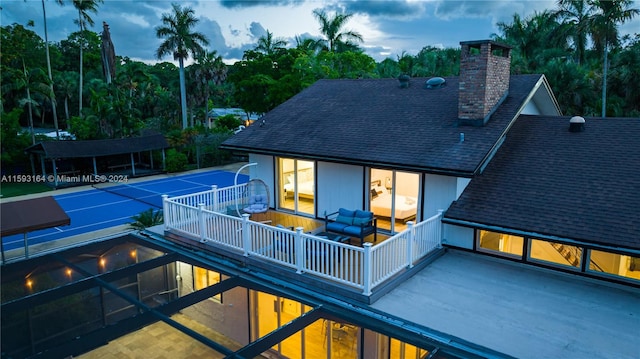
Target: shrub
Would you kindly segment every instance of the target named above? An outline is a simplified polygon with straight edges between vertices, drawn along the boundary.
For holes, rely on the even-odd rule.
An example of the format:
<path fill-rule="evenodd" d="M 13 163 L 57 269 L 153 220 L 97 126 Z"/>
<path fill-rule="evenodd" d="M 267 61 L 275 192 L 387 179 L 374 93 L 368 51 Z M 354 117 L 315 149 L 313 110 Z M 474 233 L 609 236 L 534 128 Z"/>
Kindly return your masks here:
<path fill-rule="evenodd" d="M 174 149 L 171 149 L 167 151 L 166 168 L 167 172 L 179 172 L 185 170 L 188 162 L 187 157 L 184 153 L 179 152 Z"/>

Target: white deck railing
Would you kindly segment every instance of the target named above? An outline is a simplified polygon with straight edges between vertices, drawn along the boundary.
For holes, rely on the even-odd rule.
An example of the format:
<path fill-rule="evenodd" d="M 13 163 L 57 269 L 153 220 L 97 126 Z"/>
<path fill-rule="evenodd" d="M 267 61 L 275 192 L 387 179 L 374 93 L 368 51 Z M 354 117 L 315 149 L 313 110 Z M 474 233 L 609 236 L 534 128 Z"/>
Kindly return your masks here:
<path fill-rule="evenodd" d="M 164 196 L 164 225 L 166 230 L 192 238 L 208 245 L 223 247 L 228 250 L 235 251 L 245 256 L 252 256 L 287 267 L 295 269 L 297 273 L 309 273 L 362 290 L 365 295 L 370 295 L 374 288 L 404 269 L 412 267 L 418 260 L 437 248 L 441 247 L 441 213 L 419 223 L 408 222 L 408 229 L 378 244 L 365 243 L 363 248 L 333 241 L 302 232 L 303 228 L 299 227 L 294 231 L 261 223 L 250 221 L 248 213 L 240 217 L 226 214 L 234 209 L 239 198 L 245 193 L 243 185 L 220 189 L 212 188 L 212 190 L 189 195 L 170 198 Z"/>

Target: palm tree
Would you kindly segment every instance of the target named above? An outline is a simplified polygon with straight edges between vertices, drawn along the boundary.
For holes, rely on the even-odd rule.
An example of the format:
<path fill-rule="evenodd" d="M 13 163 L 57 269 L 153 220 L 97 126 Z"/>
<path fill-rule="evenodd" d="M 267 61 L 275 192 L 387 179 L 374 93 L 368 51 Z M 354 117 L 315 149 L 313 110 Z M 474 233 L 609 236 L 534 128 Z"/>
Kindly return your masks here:
<path fill-rule="evenodd" d="M 190 53 L 194 56 L 200 52 L 204 51 L 203 46 L 208 45 L 208 41 L 204 34 L 197 32 L 191 32 L 191 28 L 195 26 L 199 21 L 194 15 L 194 10 L 189 7 L 182 8 L 178 3 L 172 3 L 173 13 L 166 13 L 162 15 L 162 20 L 163 26 L 156 27 L 156 34 L 158 38 L 164 38 L 164 40 L 157 50 L 156 55 L 159 60 L 167 54 L 173 54 L 174 59 L 179 61 L 181 99 L 182 117 L 183 129 L 187 128 L 187 115 L 186 92 L 185 79 L 184 60 L 188 58 Z"/>
<path fill-rule="evenodd" d="M 255 51 L 260 52 L 270 57 L 274 55 L 278 52 L 284 49 L 287 43 L 284 39 L 278 38 L 274 38 L 272 33 L 267 29 L 266 35 L 259 38 Z"/>
<path fill-rule="evenodd" d="M 210 84 L 213 83 L 217 85 L 224 81 L 223 77 L 226 77 L 226 66 L 223 61 L 222 57 L 217 54 L 217 51 L 201 52 L 196 58 L 196 64 L 194 73 L 196 78 L 197 87 L 202 90 L 204 90 L 205 114 L 205 122 L 207 121 L 208 115 L 208 107 L 210 95 Z"/>
<path fill-rule="evenodd" d="M 38 101 L 33 99 L 32 92 L 39 94 L 48 99 L 52 99 L 51 89 L 47 78 L 42 69 L 38 68 L 27 70 L 23 58 L 22 63 L 22 73 L 16 71 L 14 85 L 16 90 L 25 89 L 26 97 L 19 100 L 20 106 L 27 106 L 30 130 L 32 139 L 32 144 L 35 144 L 35 135 L 33 125 L 33 110 L 37 111 Z"/>
<path fill-rule="evenodd" d="M 145 228 L 155 226 L 163 223 L 163 215 L 161 210 L 154 211 L 153 208 L 149 208 L 149 209 L 131 217 L 135 221 L 129 224 L 132 229 L 140 230 L 144 230 Z"/>
<path fill-rule="evenodd" d="M 54 84 L 52 75 L 50 55 L 49 46 L 47 24 L 46 10 L 45 5 L 45 1 L 43 0 L 42 1 L 43 17 L 45 41 L 46 57 L 48 73 L 49 78 L 50 82 L 51 92 L 51 103 L 54 123 L 56 135 L 56 139 L 60 140 L 59 139 L 59 128 L 57 115 L 55 95 L 54 88 Z M 55 0 L 59 5 L 63 5 L 63 0 Z"/>
<path fill-rule="evenodd" d="M 554 13 L 566 23 L 570 25 L 567 29 L 572 40 L 577 54 L 578 63 L 580 64 L 584 63 L 587 40 L 587 36 L 590 31 L 590 26 L 594 10 L 592 4 L 587 0 L 558 0 L 557 4 L 558 4 L 559 9 Z"/>
<path fill-rule="evenodd" d="M 593 3 L 600 11 L 594 15 L 592 19 L 591 29 L 592 37 L 596 50 L 602 50 L 604 55 L 603 64 L 602 106 L 602 117 L 606 117 L 606 94 L 608 63 L 608 51 L 609 45 L 619 46 L 618 30 L 618 26 L 640 14 L 640 10 L 635 8 L 631 8 L 632 0 L 619 0 L 615 1 L 597 0 Z"/>
<path fill-rule="evenodd" d="M 59 73 L 56 78 L 57 88 L 59 94 L 64 100 L 64 106 L 65 118 L 68 124 L 70 118 L 69 111 L 69 101 L 76 90 L 75 86 L 77 82 L 77 73 L 68 71 L 67 72 Z"/>
<path fill-rule="evenodd" d="M 73 21 L 79 26 L 81 37 L 84 37 L 84 31 L 87 25 L 92 27 L 94 23 L 93 19 L 89 16 L 89 12 L 96 14 L 98 3 L 103 3 L 103 0 L 73 0 L 73 5 L 78 11 L 78 19 Z M 79 84 L 79 116 L 82 116 L 83 94 L 83 39 L 80 40 L 80 61 Z"/>
<path fill-rule="evenodd" d="M 362 36 L 357 32 L 350 30 L 342 32 L 342 30 L 346 23 L 354 14 L 337 14 L 333 17 L 331 17 L 323 10 L 316 9 L 312 12 L 316 18 L 320 23 L 320 31 L 326 38 L 320 42 L 327 51 L 336 52 L 341 48 L 346 48 L 350 50 L 357 47 L 354 42 L 362 42 L 363 40 Z"/>

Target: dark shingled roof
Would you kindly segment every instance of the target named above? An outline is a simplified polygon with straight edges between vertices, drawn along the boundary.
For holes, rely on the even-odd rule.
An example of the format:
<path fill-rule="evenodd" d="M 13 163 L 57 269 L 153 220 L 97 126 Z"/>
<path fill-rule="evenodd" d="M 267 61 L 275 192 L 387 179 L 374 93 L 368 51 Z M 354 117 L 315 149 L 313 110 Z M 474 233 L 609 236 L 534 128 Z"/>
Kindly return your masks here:
<path fill-rule="evenodd" d="M 460 197 L 445 213 L 445 219 L 455 219 L 493 226 L 592 243 L 636 249 L 640 249 L 640 118 L 586 118 L 585 131 L 577 133 L 568 132 L 569 117 L 520 116 L 508 134 L 504 143 L 483 173 L 472 180 Z"/>
<path fill-rule="evenodd" d="M 0 228 L 0 237 L 23 233 L 27 233 L 37 230 L 70 224 L 70 219 L 52 196 L 4 203 L 0 204 L 0 213 L 1 217 Z"/>
<path fill-rule="evenodd" d="M 69 158 L 105 156 L 131 153 L 168 148 L 169 146 L 165 138 L 162 134 L 153 134 L 144 136 L 116 139 L 92 140 L 64 141 L 47 141 L 36 144 L 27 148 L 26 152 L 34 152 L 44 153 L 46 158 Z"/>
<path fill-rule="evenodd" d="M 509 95 L 484 127 L 458 126 L 458 77 L 446 77 L 446 86 L 438 89 L 426 89 L 425 85 L 428 78 L 411 78 L 409 88 L 400 88 L 398 79 L 320 80 L 268 113 L 263 117 L 264 123 L 259 120 L 223 143 L 222 148 L 256 153 L 305 158 L 382 167 L 386 166 L 410 170 L 471 175 L 479 166 L 521 108 L 524 101 L 541 79 L 543 75 L 511 75 Z M 465 132 L 464 143 L 459 143 L 460 132 Z"/>

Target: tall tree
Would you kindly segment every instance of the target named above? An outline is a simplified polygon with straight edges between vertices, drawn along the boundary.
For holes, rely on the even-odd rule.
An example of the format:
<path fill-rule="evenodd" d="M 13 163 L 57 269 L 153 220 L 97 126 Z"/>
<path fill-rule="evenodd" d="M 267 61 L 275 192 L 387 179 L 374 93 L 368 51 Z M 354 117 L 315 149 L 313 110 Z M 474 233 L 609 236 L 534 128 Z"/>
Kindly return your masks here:
<path fill-rule="evenodd" d="M 287 43 L 286 41 L 280 38 L 274 38 L 272 33 L 268 30 L 267 30 L 265 35 L 259 38 L 255 50 L 264 54 L 268 56 L 273 56 L 286 47 Z"/>
<path fill-rule="evenodd" d="M 640 14 L 640 10 L 635 8 L 631 8 L 632 0 L 594 0 L 594 4 L 600 11 L 593 16 L 592 25 L 592 36 L 596 50 L 602 49 L 603 53 L 603 73 L 602 96 L 602 117 L 606 117 L 606 100 L 609 45 L 619 46 L 619 39 L 618 26 Z"/>
<path fill-rule="evenodd" d="M 340 49 L 350 49 L 357 48 L 355 42 L 362 42 L 363 40 L 362 36 L 358 32 L 351 30 L 342 30 L 350 18 L 352 18 L 354 14 L 341 14 L 337 13 L 332 17 L 322 10 L 317 9 L 312 12 L 316 18 L 320 23 L 320 31 L 325 36 L 325 40 L 319 40 L 325 49 L 331 52 L 336 52 Z"/>
<path fill-rule="evenodd" d="M 590 1 L 586 0 L 557 0 L 558 10 L 554 13 L 568 25 L 571 25 L 566 28 L 568 32 L 567 34 L 572 40 L 576 53 L 578 63 L 583 64 L 585 60 L 585 52 L 587 44 L 587 37 L 590 31 L 590 26 L 593 14 L 593 7 Z"/>
<path fill-rule="evenodd" d="M 192 31 L 192 29 L 199 21 L 195 16 L 194 10 L 189 7 L 182 8 L 178 3 L 172 3 L 173 13 L 164 13 L 161 18 L 163 25 L 156 28 L 156 37 L 165 39 L 157 50 L 156 55 L 159 60 L 168 54 L 173 54 L 174 60 L 178 60 L 179 64 L 182 117 L 183 129 L 187 127 L 187 111 L 184 60 L 188 58 L 190 54 L 195 57 L 200 52 L 204 51 L 203 46 L 208 45 L 208 41 L 204 34 Z"/>
<path fill-rule="evenodd" d="M 97 14 L 97 8 L 99 3 L 103 3 L 103 0 L 73 0 L 73 5 L 78 11 L 78 19 L 73 21 L 79 26 L 81 35 L 82 37 L 88 25 L 92 27 L 94 22 L 89 13 Z M 79 116 L 82 116 L 83 96 L 83 49 L 84 45 L 81 38 L 80 45 L 80 55 L 79 78 Z"/>
<path fill-rule="evenodd" d="M 210 91 L 212 83 L 219 85 L 226 77 L 226 67 L 221 56 L 220 57 L 215 50 L 213 51 L 200 53 L 196 58 L 196 62 L 194 71 L 195 81 L 199 90 L 203 92 L 204 103 L 205 107 L 205 123 L 208 117 L 208 107 L 210 95 Z"/>
<path fill-rule="evenodd" d="M 53 115 L 54 124 L 56 135 L 56 139 L 60 140 L 59 139 L 59 129 L 57 113 L 56 107 L 56 103 L 53 78 L 52 74 L 50 54 L 48 37 L 47 20 L 45 2 L 46 1 L 42 0 L 43 17 L 44 29 L 45 41 L 46 57 L 48 73 L 50 83 L 51 91 L 51 103 Z M 63 0 L 55 0 L 59 5 L 63 5 Z"/>

